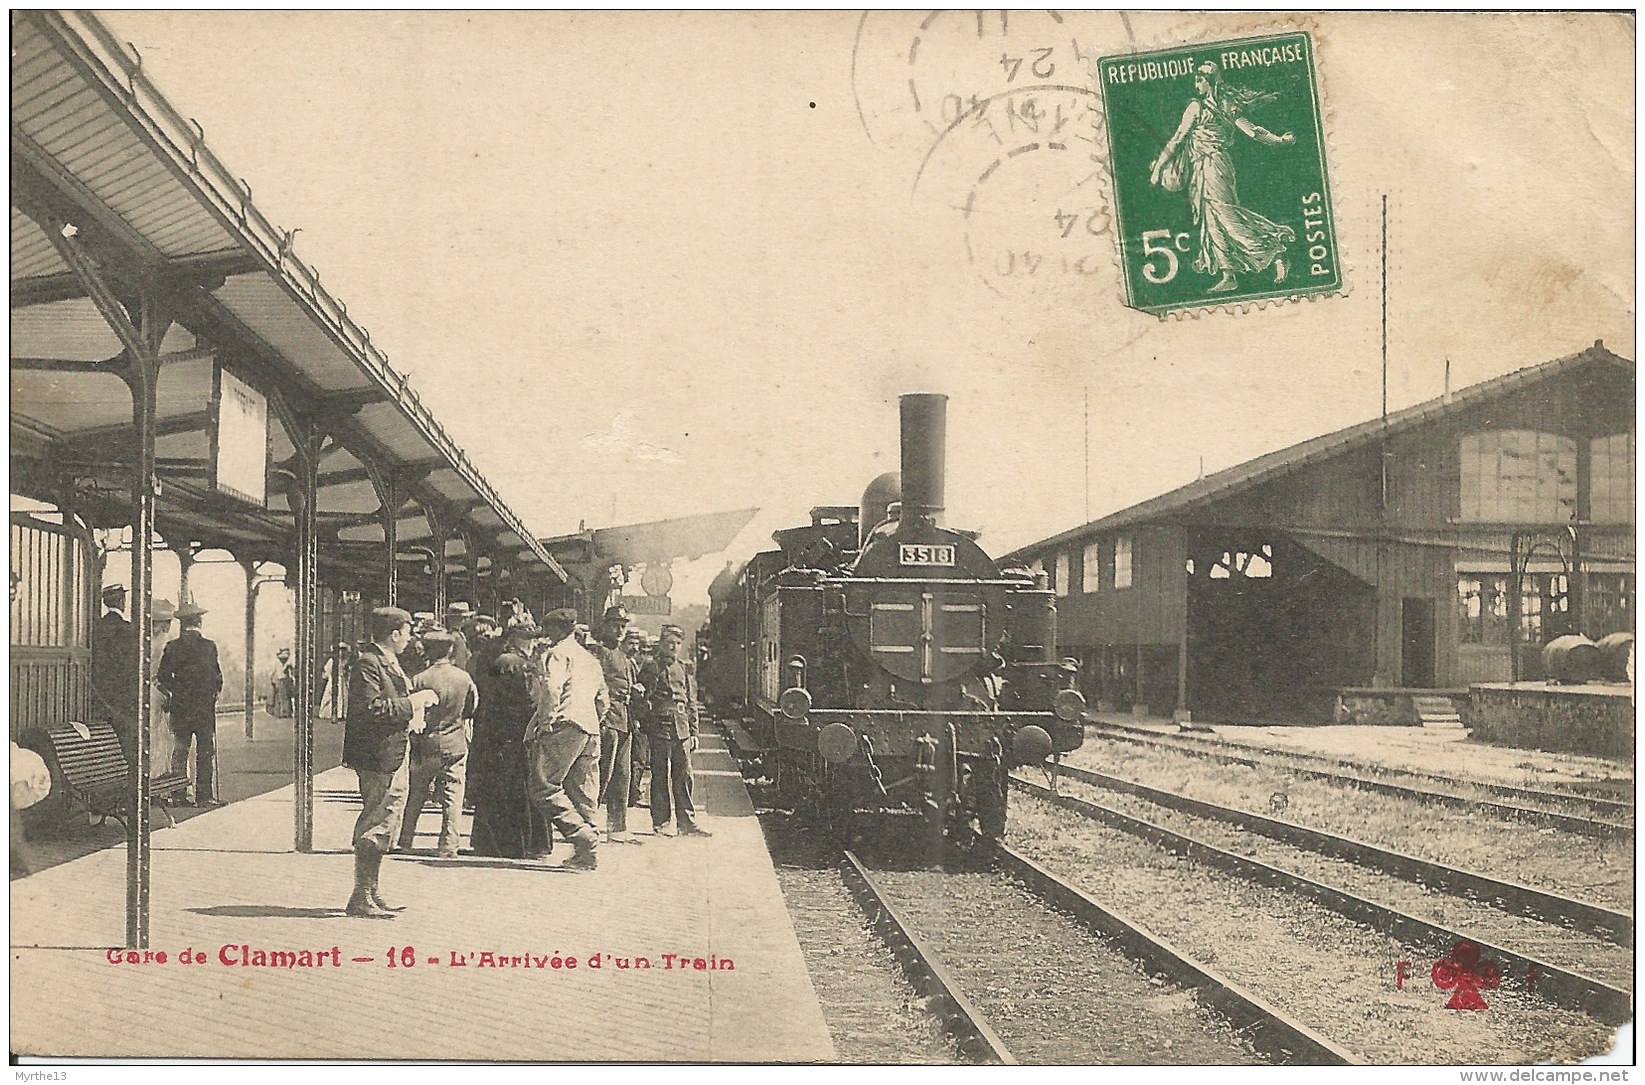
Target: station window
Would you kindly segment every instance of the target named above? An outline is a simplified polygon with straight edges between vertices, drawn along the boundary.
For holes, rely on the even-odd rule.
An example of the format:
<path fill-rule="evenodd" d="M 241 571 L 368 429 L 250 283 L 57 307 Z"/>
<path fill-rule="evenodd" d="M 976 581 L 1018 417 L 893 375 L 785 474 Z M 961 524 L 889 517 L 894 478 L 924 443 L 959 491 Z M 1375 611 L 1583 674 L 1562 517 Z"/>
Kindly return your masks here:
<path fill-rule="evenodd" d="M 1101 581 L 1100 574 L 1101 550 L 1099 542 L 1093 542 L 1084 547 L 1082 555 L 1082 590 L 1087 593 L 1098 593 Z"/>
<path fill-rule="evenodd" d="M 1069 595 L 1070 566 L 1070 556 L 1068 552 L 1061 552 L 1056 555 L 1055 562 L 1055 572 L 1053 585 L 1056 596 L 1061 597 Z"/>
<path fill-rule="evenodd" d="M 1510 644 L 1510 578 L 1506 575 L 1462 574 L 1458 579 L 1458 638 L 1461 643 L 1503 647 Z M 1568 623 L 1563 618 L 1570 610 L 1569 579 L 1564 573 L 1527 573 L 1521 581 L 1520 643 L 1539 645 Z"/>
<path fill-rule="evenodd" d="M 1113 586 L 1117 589 L 1132 587 L 1132 539 L 1128 536 L 1118 536 L 1114 542 L 1114 565 Z"/>
<path fill-rule="evenodd" d="M 1460 643 L 1497 646 L 1508 645 L 1508 601 L 1507 578 L 1476 574 L 1458 576 L 1458 626 Z"/>
<path fill-rule="evenodd" d="M 1635 461 L 1634 434 L 1626 433 L 1595 439 L 1590 444 L 1590 516 L 1593 521 L 1603 523 L 1631 523 L 1634 519 L 1634 479 Z"/>
<path fill-rule="evenodd" d="M 1595 640 L 1614 632 L 1633 632 L 1634 580 L 1632 574 L 1616 572 L 1612 573 L 1588 573 L 1586 579 L 1586 592 L 1583 603 L 1584 634 Z"/>
<path fill-rule="evenodd" d="M 1480 432 L 1464 436 L 1460 443 L 1460 516 L 1461 520 L 1494 523 L 1543 523 L 1569 521 L 1577 505 L 1577 445 L 1573 439 L 1550 433 L 1514 430 Z"/>

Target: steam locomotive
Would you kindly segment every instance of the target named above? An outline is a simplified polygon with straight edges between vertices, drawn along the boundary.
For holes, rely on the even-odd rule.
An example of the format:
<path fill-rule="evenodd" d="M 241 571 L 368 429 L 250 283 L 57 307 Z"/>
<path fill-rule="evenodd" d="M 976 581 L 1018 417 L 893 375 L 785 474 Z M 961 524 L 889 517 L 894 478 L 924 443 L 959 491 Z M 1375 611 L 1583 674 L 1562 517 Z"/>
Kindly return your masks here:
<path fill-rule="evenodd" d="M 739 571 L 726 570 L 710 588 L 711 612 L 699 663 L 699 684 L 712 710 L 741 715 L 768 773 L 774 768 L 780 800 L 831 831 L 844 831 L 857 812 L 891 811 L 923 817 L 925 840 L 934 853 L 973 851 L 999 839 L 1005 829 L 1008 769 L 1075 749 L 1081 744 L 1083 699 L 1057 655 L 1055 599 L 1043 576 L 1024 567 L 1002 568 L 975 542 L 976 534 L 942 526 L 947 396 L 920 394 L 901 396 L 901 471 L 871 481 L 857 507 L 814 507 L 810 524 L 776 531 L 777 550 L 757 554 Z"/>

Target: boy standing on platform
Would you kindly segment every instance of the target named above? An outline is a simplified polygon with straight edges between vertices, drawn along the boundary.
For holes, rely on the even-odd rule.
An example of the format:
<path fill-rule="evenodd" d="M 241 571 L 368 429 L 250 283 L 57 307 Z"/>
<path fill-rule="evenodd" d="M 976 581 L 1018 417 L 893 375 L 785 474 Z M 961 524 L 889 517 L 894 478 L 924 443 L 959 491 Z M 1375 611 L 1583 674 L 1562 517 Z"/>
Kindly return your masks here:
<path fill-rule="evenodd" d="M 420 814 L 432 788 L 437 788 L 436 794 L 442 817 L 437 854 L 444 859 L 457 857 L 460 819 L 463 805 L 466 767 L 478 697 L 475 681 L 451 658 L 457 637 L 448 631 L 432 631 L 423 637 L 423 651 L 430 664 L 412 680 L 413 691 L 432 690 L 439 696 L 439 704 L 427 712 L 425 730 L 412 738 L 407 807 L 398 839 L 401 851 L 411 848 Z"/>

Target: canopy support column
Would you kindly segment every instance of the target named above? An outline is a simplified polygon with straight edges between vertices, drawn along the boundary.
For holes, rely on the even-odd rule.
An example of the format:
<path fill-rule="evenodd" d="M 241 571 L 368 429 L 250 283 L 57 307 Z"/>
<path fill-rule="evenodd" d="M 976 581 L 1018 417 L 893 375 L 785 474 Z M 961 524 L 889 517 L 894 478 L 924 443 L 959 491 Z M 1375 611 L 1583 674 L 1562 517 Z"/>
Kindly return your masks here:
<path fill-rule="evenodd" d="M 294 847 L 299 853 L 313 850 L 314 780 L 314 715 L 316 706 L 318 667 L 318 588 L 317 471 L 321 441 L 312 418 L 305 415 L 295 419 L 296 429 L 291 435 L 297 450 L 297 477 L 291 501 L 296 523 L 295 601 L 297 670 L 294 711 Z"/>
<path fill-rule="evenodd" d="M 257 561 L 243 557 L 240 561 L 245 577 L 244 655 L 245 662 L 244 691 L 244 735 L 249 740 L 254 739 L 254 704 L 256 683 L 255 670 L 256 602 L 259 585 L 257 578 Z"/>
<path fill-rule="evenodd" d="M 151 702 L 148 692 L 152 653 L 152 548 L 155 529 L 155 455 L 159 346 L 170 323 L 145 289 L 134 299 L 118 297 L 81 241 L 78 228 L 52 214 L 32 215 L 124 347 L 125 365 L 119 374 L 130 390 L 137 451 L 130 484 L 134 506 L 131 601 L 131 622 L 135 645 L 131 689 L 133 763 L 129 777 L 131 812 L 127 819 L 126 946 L 139 950 L 149 946 L 151 852 L 150 848 Z"/>

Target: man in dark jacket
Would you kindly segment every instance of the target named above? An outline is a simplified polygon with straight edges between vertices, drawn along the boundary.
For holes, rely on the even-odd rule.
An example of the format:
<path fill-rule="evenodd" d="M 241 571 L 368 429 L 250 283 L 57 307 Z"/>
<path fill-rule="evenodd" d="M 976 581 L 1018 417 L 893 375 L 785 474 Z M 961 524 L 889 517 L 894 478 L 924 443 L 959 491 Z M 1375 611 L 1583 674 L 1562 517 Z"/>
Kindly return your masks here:
<path fill-rule="evenodd" d="M 377 888 L 382 858 L 398 836 L 408 787 L 408 729 L 420 730 L 422 713 L 440 701 L 433 690 L 412 691 L 398 658 L 411 640 L 411 615 L 397 607 L 374 608 L 368 621 L 372 641 L 360 646 L 351 674 L 344 738 L 343 763 L 356 771 L 363 808 L 354 828 L 355 887 L 346 907 L 347 915 L 377 919 L 392 918 L 395 910 L 384 903 Z"/>
<path fill-rule="evenodd" d="M 191 741 L 195 744 L 195 795 L 197 806 L 222 806 L 216 792 L 215 704 L 223 685 L 216 644 L 202 635 L 202 621 L 206 611 L 189 601 L 175 611 L 181 633 L 164 648 L 155 680 L 169 707 L 170 726 L 174 739 L 170 768 L 173 775 L 187 775 Z"/>
<path fill-rule="evenodd" d="M 108 717 L 129 763 L 135 765 L 136 675 L 137 645 L 135 631 L 124 613 L 129 593 L 123 584 L 110 584 L 103 589 L 101 595 L 103 610 L 93 625 L 91 682 L 98 701 L 97 708 Z"/>

